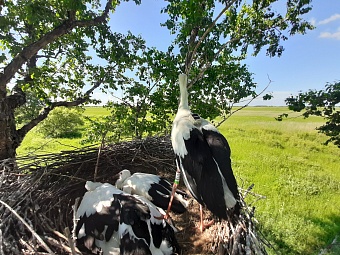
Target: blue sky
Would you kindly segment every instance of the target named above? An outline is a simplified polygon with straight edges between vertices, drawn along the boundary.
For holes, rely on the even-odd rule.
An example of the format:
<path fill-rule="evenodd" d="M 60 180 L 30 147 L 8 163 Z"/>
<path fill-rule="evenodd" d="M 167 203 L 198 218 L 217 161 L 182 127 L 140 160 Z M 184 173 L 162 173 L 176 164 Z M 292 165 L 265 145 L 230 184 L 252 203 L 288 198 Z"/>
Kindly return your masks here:
<path fill-rule="evenodd" d="M 268 75 L 272 81 L 267 91 L 273 93 L 274 99 L 270 101 L 255 100 L 251 105 L 284 105 L 284 98 L 299 91 L 306 91 L 309 89 L 323 89 L 326 83 L 340 80 L 340 0 L 313 0 L 313 9 L 308 14 L 304 16 L 306 20 L 311 21 L 317 28 L 304 35 L 295 35 L 283 43 L 285 50 L 281 57 L 270 58 L 266 56 L 264 51 L 255 57 L 250 56 L 245 62 L 248 66 L 249 70 L 254 74 L 254 80 L 258 85 L 258 91 L 260 91 L 269 83 Z M 166 15 L 160 13 L 161 7 L 166 5 L 164 1 L 156 0 L 144 0 L 141 5 L 137 6 L 132 2 L 122 2 L 110 19 L 110 24 L 112 30 L 124 33 L 129 30 L 134 34 L 140 34 L 146 41 L 148 46 L 154 46 L 160 49 L 165 50 L 174 38 L 166 28 L 160 26 L 160 23 L 166 20 Z"/>

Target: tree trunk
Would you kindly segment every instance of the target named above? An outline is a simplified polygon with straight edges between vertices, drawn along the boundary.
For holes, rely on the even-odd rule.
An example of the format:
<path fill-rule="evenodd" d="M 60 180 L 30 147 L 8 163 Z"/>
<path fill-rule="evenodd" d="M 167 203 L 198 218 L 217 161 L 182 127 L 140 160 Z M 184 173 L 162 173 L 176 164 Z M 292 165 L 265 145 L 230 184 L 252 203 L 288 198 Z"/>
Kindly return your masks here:
<path fill-rule="evenodd" d="M 0 122 L 0 160 L 11 158 L 15 158 L 16 150 L 19 145 L 18 136 L 17 131 L 15 125 L 14 113 L 14 109 L 10 105 L 7 99 L 6 94 L 1 91 L 0 94 L 0 117 L 1 115 Z"/>

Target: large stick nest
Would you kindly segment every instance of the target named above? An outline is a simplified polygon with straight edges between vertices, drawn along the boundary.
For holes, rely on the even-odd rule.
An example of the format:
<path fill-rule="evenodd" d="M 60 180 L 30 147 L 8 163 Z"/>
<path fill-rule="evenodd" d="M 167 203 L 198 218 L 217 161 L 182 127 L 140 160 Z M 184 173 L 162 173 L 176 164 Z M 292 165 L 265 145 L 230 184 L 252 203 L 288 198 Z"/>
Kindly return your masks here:
<path fill-rule="evenodd" d="M 16 161 L 6 160 L 0 162 L 1 177 L 0 188 L 0 213 L 1 217 L 0 228 L 0 254 L 45 254 L 49 253 L 64 254 L 70 254 L 74 248 L 71 236 L 68 230 L 73 229 L 74 209 L 77 198 L 82 197 L 85 192 L 85 181 L 92 180 L 103 182 L 115 183 L 117 173 L 124 169 L 128 169 L 132 172 L 145 172 L 161 175 L 173 181 L 175 170 L 174 154 L 168 137 L 153 137 L 145 139 L 119 143 L 102 147 L 98 158 L 98 147 L 89 147 L 73 151 L 67 151 L 56 154 L 20 157 Z M 243 208 L 240 218 L 227 221 L 218 221 L 202 234 L 196 229 L 196 225 L 199 220 L 199 205 L 192 199 L 187 212 L 181 215 L 172 215 L 176 226 L 180 231 L 177 236 L 183 254 L 267 254 L 264 247 L 267 244 L 256 229 L 257 224 L 254 215 L 255 208 L 246 205 L 242 195 Z M 207 212 L 205 216 L 207 220 L 213 216 Z M 73 252 L 80 255 L 80 251 Z M 249 189 L 245 193 L 249 193 Z"/>

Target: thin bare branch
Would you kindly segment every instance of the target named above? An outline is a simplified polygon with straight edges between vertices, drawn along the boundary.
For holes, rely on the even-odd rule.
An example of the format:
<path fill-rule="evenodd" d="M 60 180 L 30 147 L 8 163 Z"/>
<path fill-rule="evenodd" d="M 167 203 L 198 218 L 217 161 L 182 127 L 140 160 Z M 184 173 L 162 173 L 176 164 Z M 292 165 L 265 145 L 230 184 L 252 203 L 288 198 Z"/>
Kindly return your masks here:
<path fill-rule="evenodd" d="M 94 174 L 94 178 L 93 179 L 95 183 L 97 178 L 98 172 L 99 162 L 101 154 L 101 152 L 105 144 L 105 139 L 106 135 L 108 132 L 108 130 L 107 130 L 102 134 L 102 138 L 101 143 L 98 150 L 97 158 L 95 168 Z"/>
<path fill-rule="evenodd" d="M 128 102 L 117 96 L 116 96 L 112 93 L 110 93 L 112 97 L 120 101 L 125 105 L 130 107 L 131 108 L 135 107 L 134 106 Z"/>
<path fill-rule="evenodd" d="M 79 204 L 80 197 L 77 197 L 75 200 L 74 205 L 72 205 L 73 219 L 73 224 L 72 235 L 72 239 L 75 240 L 76 238 L 76 228 L 78 220 L 76 216 L 77 215 L 77 211 Z"/>
<path fill-rule="evenodd" d="M 68 241 L 69 245 L 70 246 L 72 255 L 76 255 L 77 254 L 76 252 L 74 243 L 71 237 L 70 231 L 68 227 L 67 226 L 64 230 L 66 236 Z"/>
<path fill-rule="evenodd" d="M 248 103 L 242 106 L 236 110 L 232 112 L 231 111 L 229 115 L 224 117 L 216 126 L 217 127 L 218 127 L 234 114 L 239 111 L 243 109 L 248 106 L 249 106 L 249 105 L 253 100 L 257 98 L 262 94 L 265 92 L 272 82 L 273 81 L 269 78 L 269 74 L 268 77 L 269 81 L 266 87 L 260 92 L 251 98 L 248 102 Z"/>

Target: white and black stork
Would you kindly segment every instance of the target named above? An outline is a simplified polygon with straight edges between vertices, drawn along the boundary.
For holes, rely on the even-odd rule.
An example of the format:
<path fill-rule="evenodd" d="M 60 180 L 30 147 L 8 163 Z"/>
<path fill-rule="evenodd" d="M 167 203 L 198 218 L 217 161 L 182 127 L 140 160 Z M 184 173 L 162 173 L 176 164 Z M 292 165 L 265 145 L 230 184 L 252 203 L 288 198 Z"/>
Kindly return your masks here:
<path fill-rule="evenodd" d="M 139 195 L 144 197 L 150 201 L 155 205 L 167 211 L 171 196 L 172 186 L 170 182 L 165 178 L 157 175 L 146 173 L 137 172 L 131 175 L 130 170 L 124 169 L 119 173 L 119 177 L 115 185 L 117 188 L 122 190 L 127 193 Z M 171 210 L 175 213 L 181 214 L 185 212 L 188 205 L 188 200 L 187 202 L 188 194 L 181 190 L 176 189 L 172 203 Z"/>
<path fill-rule="evenodd" d="M 187 78 L 185 74 L 179 74 L 180 96 L 180 101 L 177 113 L 173 123 L 171 138 L 172 146 L 176 156 L 177 171 L 182 173 L 185 184 L 194 198 L 201 204 L 201 220 L 199 228 L 202 232 L 205 227 L 211 224 L 204 225 L 203 220 L 202 205 L 207 207 L 217 218 L 228 219 L 227 211 L 232 212 L 238 216 L 240 210 L 239 197 L 237 183 L 232 171 L 230 155 L 231 151 L 228 143 L 225 137 L 209 122 L 198 115 L 191 112 L 188 103 Z"/>
<path fill-rule="evenodd" d="M 77 245 L 85 247 L 95 253 L 102 252 L 103 255 L 117 255 L 121 254 L 128 255 L 168 255 L 178 253 L 180 249 L 174 234 L 174 228 L 168 224 L 165 220 L 160 220 L 162 215 L 158 209 L 149 201 L 143 197 L 127 194 L 108 183 L 101 183 L 87 182 L 85 186 L 87 190 L 76 213 L 78 220 L 75 230 L 75 234 L 77 238 Z"/>

